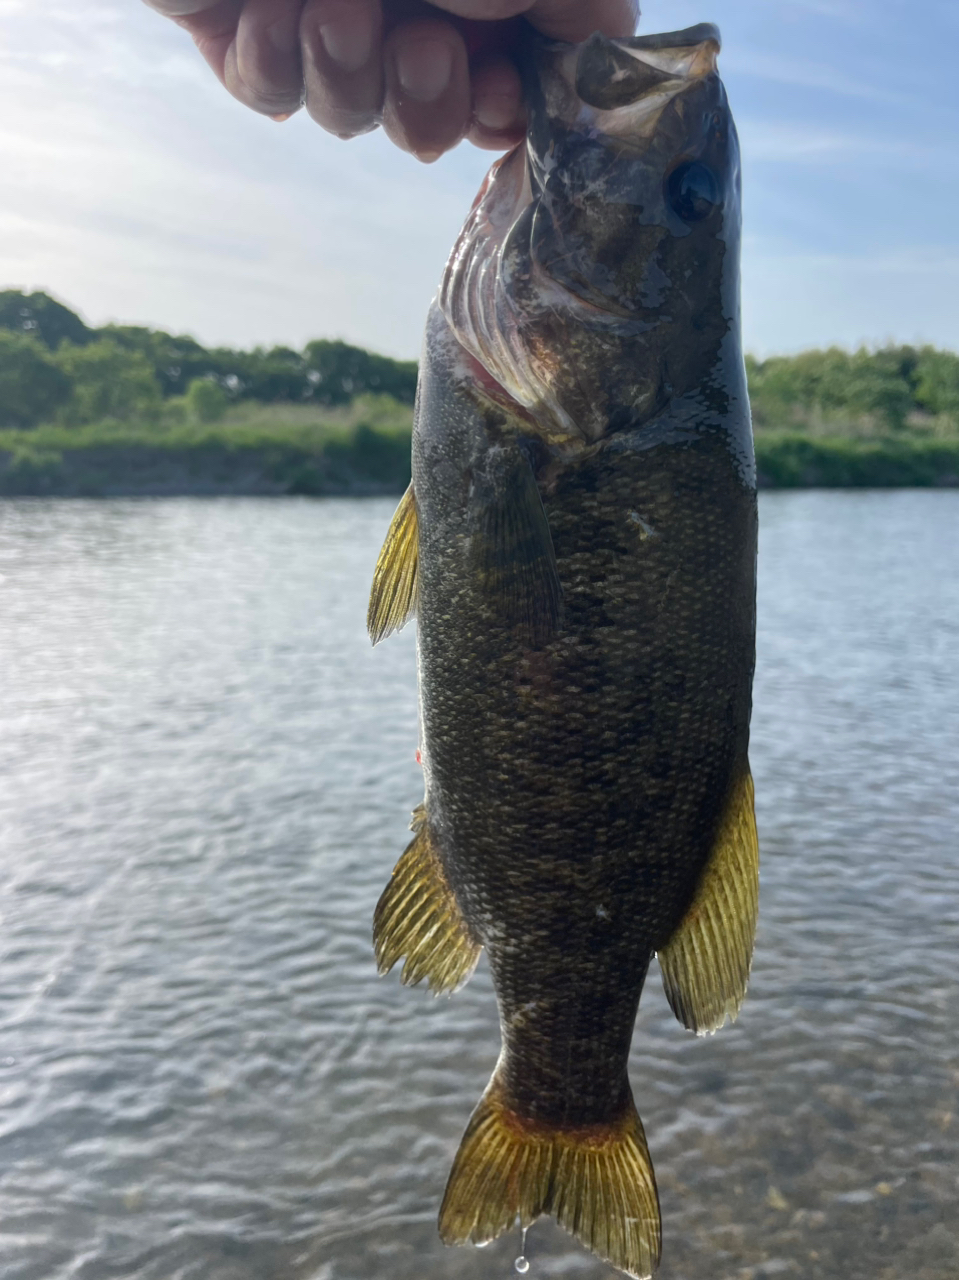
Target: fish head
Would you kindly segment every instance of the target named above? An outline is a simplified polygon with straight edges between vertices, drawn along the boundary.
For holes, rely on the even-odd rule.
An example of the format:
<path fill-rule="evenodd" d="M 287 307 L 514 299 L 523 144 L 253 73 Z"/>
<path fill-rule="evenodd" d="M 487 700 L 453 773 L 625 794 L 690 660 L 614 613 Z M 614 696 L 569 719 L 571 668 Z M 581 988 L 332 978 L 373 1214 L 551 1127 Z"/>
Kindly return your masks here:
<path fill-rule="evenodd" d="M 715 26 L 702 25 L 683 32 L 614 41 L 597 34 L 580 46 L 539 42 L 531 50 L 525 73 L 529 120 L 527 142 L 497 164 L 486 181 L 447 267 L 439 301 L 458 339 L 498 385 L 524 408 L 546 440 L 574 446 L 647 422 L 675 398 L 708 386 L 718 367 L 725 336 L 738 325 L 738 258 L 740 215 L 740 169 L 737 137 L 716 63 L 721 42 Z"/>

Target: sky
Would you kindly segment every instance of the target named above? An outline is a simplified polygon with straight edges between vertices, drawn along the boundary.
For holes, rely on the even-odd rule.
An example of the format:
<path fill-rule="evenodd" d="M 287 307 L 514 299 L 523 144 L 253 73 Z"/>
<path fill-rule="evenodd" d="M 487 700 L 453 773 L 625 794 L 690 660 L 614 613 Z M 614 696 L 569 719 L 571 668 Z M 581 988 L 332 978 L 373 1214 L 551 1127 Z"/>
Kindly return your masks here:
<path fill-rule="evenodd" d="M 302 113 L 281 126 L 258 116 L 222 91 L 183 32 L 134 0 L 0 0 L 0 288 L 46 289 L 96 325 L 117 321 L 190 333 L 207 345 L 302 345 L 313 337 L 338 337 L 397 357 L 418 356 L 425 313 L 460 225 L 493 156 L 464 144 L 432 166 L 423 166 L 376 134 L 345 143 L 326 135 Z M 959 14 L 955 0 L 645 0 L 641 33 L 716 21 L 723 31 L 722 70 L 743 144 L 745 207 L 743 275 L 745 348 L 761 357 L 815 346 L 923 342 L 959 349 L 959 80 L 955 67 Z"/>

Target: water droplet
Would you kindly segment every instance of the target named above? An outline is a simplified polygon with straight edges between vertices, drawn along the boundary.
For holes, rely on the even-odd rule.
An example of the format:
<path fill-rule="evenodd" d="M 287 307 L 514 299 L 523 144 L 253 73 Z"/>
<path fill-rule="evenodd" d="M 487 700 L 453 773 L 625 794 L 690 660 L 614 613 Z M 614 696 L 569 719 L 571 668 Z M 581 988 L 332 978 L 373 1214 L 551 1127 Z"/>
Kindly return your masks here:
<path fill-rule="evenodd" d="M 514 1265 L 516 1272 L 520 1274 L 526 1274 L 530 1268 L 529 1258 L 525 1257 L 528 1227 L 522 1228 L 521 1245 L 521 1253 L 515 1260 Z"/>

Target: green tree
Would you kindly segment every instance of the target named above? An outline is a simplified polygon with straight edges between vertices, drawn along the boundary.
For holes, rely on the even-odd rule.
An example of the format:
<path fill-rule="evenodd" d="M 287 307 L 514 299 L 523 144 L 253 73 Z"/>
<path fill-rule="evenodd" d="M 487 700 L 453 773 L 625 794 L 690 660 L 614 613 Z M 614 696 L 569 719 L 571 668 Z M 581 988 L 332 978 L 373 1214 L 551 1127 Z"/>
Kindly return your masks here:
<path fill-rule="evenodd" d="M 877 420 L 882 425 L 898 430 L 904 428 L 907 417 L 914 407 L 911 377 L 914 366 L 914 353 L 908 348 L 885 348 L 872 353 L 861 347 L 850 359 L 843 387 L 843 404 L 837 407 L 847 408 L 854 414 L 864 414 Z"/>
<path fill-rule="evenodd" d="M 229 400 L 219 383 L 212 379 L 204 378 L 192 380 L 186 392 L 186 400 L 188 412 L 193 419 L 201 423 L 210 423 L 218 421 L 223 417 L 229 404 Z"/>
<path fill-rule="evenodd" d="M 415 397 L 417 374 L 416 362 L 394 360 L 350 345 L 341 341 L 317 340 L 309 343 L 304 351 L 304 360 L 315 401 L 326 404 L 342 404 L 365 392 L 387 394 L 404 403 L 412 404 Z"/>
<path fill-rule="evenodd" d="M 0 291 L 0 328 L 39 337 L 50 350 L 55 350 L 65 340 L 81 345 L 93 340 L 94 334 L 77 314 L 44 292 L 35 292 L 28 294 L 19 290 Z"/>
<path fill-rule="evenodd" d="M 129 325 L 108 325 L 97 331 L 98 336 L 111 340 L 127 350 L 140 353 L 150 361 L 164 396 L 184 395 L 192 379 L 219 375 L 221 362 L 219 354 L 206 349 L 194 339 L 186 335 L 172 335 L 164 331 Z"/>
<path fill-rule="evenodd" d="M 73 396 L 60 415 L 69 423 L 76 424 L 113 419 L 123 421 L 156 420 L 161 404 L 161 391 L 151 363 L 142 353 L 130 350 L 109 339 L 102 338 L 84 347 L 63 343 L 56 354 L 57 365 L 73 380 Z"/>
<path fill-rule="evenodd" d="M 915 374 L 916 382 L 915 398 L 918 405 L 924 411 L 935 415 L 942 414 L 951 416 L 959 423 L 959 354 L 947 351 L 942 351 L 926 346 L 917 353 Z"/>
<path fill-rule="evenodd" d="M 7 427 L 31 427 L 51 417 L 70 398 L 72 387 L 71 378 L 55 362 L 39 338 L 0 328 L 0 425 Z"/>
<path fill-rule="evenodd" d="M 219 353 L 225 367 L 227 355 L 233 355 L 233 367 L 231 371 L 236 376 L 239 395 L 267 403 L 285 401 L 295 402 L 311 398 L 312 388 L 303 356 L 290 348 L 276 347 L 269 350 L 259 347 L 244 353 Z"/>
<path fill-rule="evenodd" d="M 764 426 L 804 425 L 815 419 L 836 425 L 862 419 L 886 428 L 901 429 L 917 405 L 917 388 L 920 378 L 920 354 L 909 346 L 880 348 L 874 352 L 862 347 L 853 354 L 836 347 L 825 350 L 811 350 L 792 357 L 774 357 L 761 362 L 751 359 L 746 364 L 756 424 Z"/>

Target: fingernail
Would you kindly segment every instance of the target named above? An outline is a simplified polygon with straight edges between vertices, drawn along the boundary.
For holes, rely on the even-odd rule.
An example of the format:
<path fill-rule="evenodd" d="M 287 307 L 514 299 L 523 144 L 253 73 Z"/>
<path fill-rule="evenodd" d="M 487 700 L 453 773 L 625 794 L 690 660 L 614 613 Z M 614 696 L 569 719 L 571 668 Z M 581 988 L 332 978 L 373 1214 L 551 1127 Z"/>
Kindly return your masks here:
<path fill-rule="evenodd" d="M 354 16 L 344 17 L 337 21 L 329 22 L 320 27 L 320 35 L 327 56 L 337 67 L 346 72 L 353 72 L 360 69 L 369 61 L 372 51 L 372 27 L 366 16 L 358 12 Z"/>
<path fill-rule="evenodd" d="M 407 96 L 420 103 L 429 103 L 438 99 L 448 87 L 453 67 L 453 52 L 448 43 L 442 40 L 428 39 L 401 44 L 395 54 L 396 73 L 401 87 Z"/>
<path fill-rule="evenodd" d="M 281 123 L 285 122 L 290 119 L 291 119 L 294 113 L 282 113 L 271 116 L 271 118 L 274 122 Z"/>
<path fill-rule="evenodd" d="M 444 153 L 439 150 L 417 151 L 416 156 L 423 164 L 432 164 Z"/>
<path fill-rule="evenodd" d="M 514 96 L 497 96 L 486 98 L 475 107 L 474 114 L 475 118 L 478 123 L 491 131 L 498 132 L 505 130 L 513 126 L 517 120 L 519 104 Z"/>
<path fill-rule="evenodd" d="M 276 51 L 287 56 L 297 48 L 299 41 L 299 14 L 297 13 L 294 18 L 288 17 L 275 22 L 266 28 L 267 37 Z"/>

